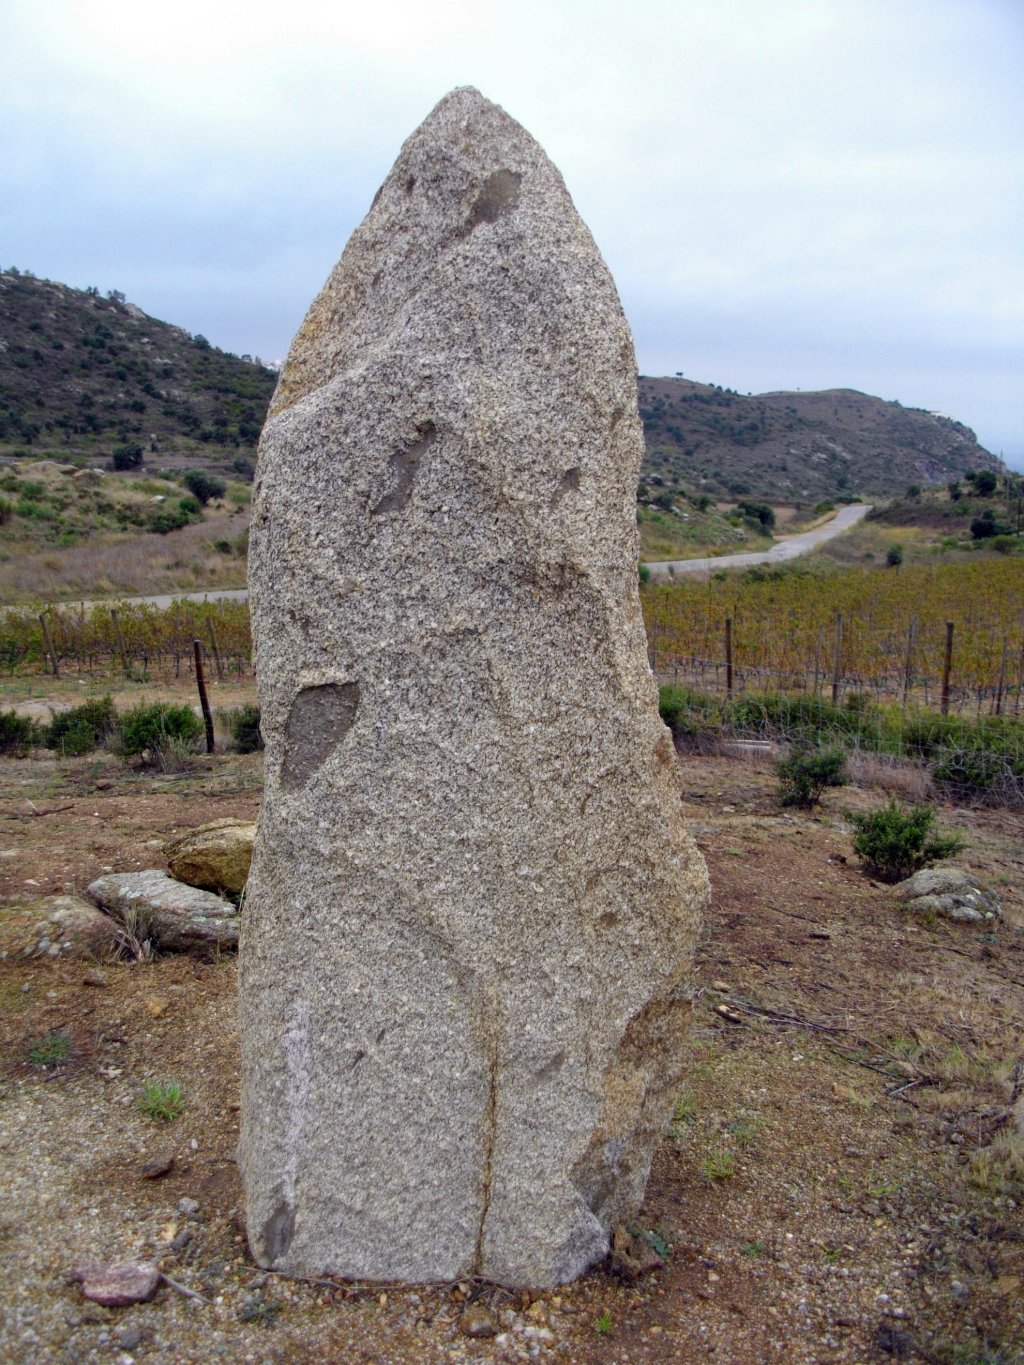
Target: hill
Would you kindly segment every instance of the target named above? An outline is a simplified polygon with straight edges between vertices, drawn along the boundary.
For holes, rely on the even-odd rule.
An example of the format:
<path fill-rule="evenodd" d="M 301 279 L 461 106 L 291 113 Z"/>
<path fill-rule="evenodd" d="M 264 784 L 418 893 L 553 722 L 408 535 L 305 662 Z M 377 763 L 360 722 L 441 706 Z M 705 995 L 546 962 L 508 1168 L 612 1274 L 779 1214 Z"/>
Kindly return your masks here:
<path fill-rule="evenodd" d="M 257 360 L 221 352 L 204 338 L 150 317 L 116 291 L 102 296 L 12 270 L 0 273 L 0 453 L 49 453 L 66 460 L 100 461 L 120 445 L 141 445 L 150 464 L 174 468 L 184 462 L 230 466 L 236 460 L 251 462 L 277 373 Z"/>
<path fill-rule="evenodd" d="M 879 497 L 903 493 L 910 485 L 945 483 L 971 469 L 1001 469 L 999 460 L 979 445 L 972 430 L 955 420 L 845 389 L 816 392 L 782 392 L 743 396 L 734 391 L 683 379 L 639 377 L 639 400 L 646 441 L 645 477 L 676 484 L 720 497 L 753 495 L 779 502 L 809 503 L 855 495 Z"/>
<path fill-rule="evenodd" d="M 148 316 L 117 291 L 79 290 L 12 269 L 0 273 L 0 455 L 43 454 L 69 462 L 106 462 L 118 446 L 141 446 L 148 466 L 173 470 L 196 464 L 248 472 L 277 374 L 257 359 L 221 352 L 201 336 Z M 944 483 L 971 469 L 999 469 L 996 458 L 979 446 L 972 431 L 952 419 L 847 390 L 749 395 L 684 379 L 639 377 L 638 392 L 646 439 L 645 479 L 657 488 L 681 486 L 694 495 L 708 494 L 712 503 L 751 495 L 779 503 L 811 504 L 858 494 L 873 497 L 903 493 L 909 485 Z"/>

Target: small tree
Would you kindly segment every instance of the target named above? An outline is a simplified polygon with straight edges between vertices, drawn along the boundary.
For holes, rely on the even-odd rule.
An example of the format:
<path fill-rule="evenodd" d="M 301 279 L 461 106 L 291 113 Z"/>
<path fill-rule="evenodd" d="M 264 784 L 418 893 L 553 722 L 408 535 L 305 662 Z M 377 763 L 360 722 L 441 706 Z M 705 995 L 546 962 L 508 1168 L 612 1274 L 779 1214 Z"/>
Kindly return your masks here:
<path fill-rule="evenodd" d="M 218 477 L 199 470 L 188 470 L 183 477 L 183 482 L 196 499 L 203 505 L 209 502 L 211 498 L 219 498 L 224 495 L 226 487 L 225 482 Z"/>
<path fill-rule="evenodd" d="M 850 818 L 857 832 L 853 841 L 854 852 L 861 858 L 867 871 L 880 880 L 891 883 L 903 880 L 922 868 L 953 855 L 963 846 L 959 836 L 931 836 L 935 815 L 933 807 L 926 804 L 903 808 L 894 797 L 888 805 L 867 814 L 853 814 Z"/>
<path fill-rule="evenodd" d="M 112 453 L 111 462 L 113 469 L 117 471 L 124 471 L 137 468 L 142 465 L 144 453 L 142 445 L 137 443 L 128 443 L 116 447 Z"/>
<path fill-rule="evenodd" d="M 982 496 L 989 496 L 996 490 L 998 481 L 995 473 L 990 470 L 982 470 L 975 473 L 973 480 L 974 487 L 977 493 Z"/>
<path fill-rule="evenodd" d="M 1012 533 L 1012 528 L 997 521 L 994 509 L 988 508 L 971 522 L 970 529 L 972 538 L 979 540 Z"/>
<path fill-rule="evenodd" d="M 889 548 L 886 555 L 886 562 L 887 566 L 895 568 L 899 567 L 903 563 L 904 553 L 903 548 L 901 544 L 897 542 L 892 544 Z"/>

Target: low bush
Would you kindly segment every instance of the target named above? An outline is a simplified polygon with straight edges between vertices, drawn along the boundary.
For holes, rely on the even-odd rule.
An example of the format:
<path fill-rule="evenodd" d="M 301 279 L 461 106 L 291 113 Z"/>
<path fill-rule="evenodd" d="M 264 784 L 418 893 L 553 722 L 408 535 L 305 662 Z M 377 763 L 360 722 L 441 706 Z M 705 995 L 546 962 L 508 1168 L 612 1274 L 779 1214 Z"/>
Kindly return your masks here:
<path fill-rule="evenodd" d="M 672 732 L 674 740 L 691 740 L 708 734 L 722 725 L 722 707 L 718 700 L 707 694 L 674 685 L 664 685 L 659 692 L 659 711 L 662 719 Z"/>
<path fill-rule="evenodd" d="M 809 807 L 817 803 L 826 788 L 847 785 L 846 752 L 840 748 L 808 750 L 794 750 L 776 765 L 780 798 L 783 805 Z"/>
<path fill-rule="evenodd" d="M 19 715 L 13 710 L 0 712 L 0 753 L 10 755 L 23 756 L 32 748 L 44 743 L 46 735 L 45 728 L 30 718 Z"/>
<path fill-rule="evenodd" d="M 118 746 L 119 752 L 126 757 L 139 756 L 148 753 L 154 759 L 177 750 L 193 748 L 203 733 L 203 724 L 189 706 L 158 702 L 139 704 L 122 715 Z"/>
<path fill-rule="evenodd" d="M 85 754 L 100 746 L 118 730 L 118 719 L 111 696 L 107 695 L 55 715 L 45 732 L 45 742 L 48 747 L 59 751 L 68 756 Z"/>
<path fill-rule="evenodd" d="M 933 807 L 926 804 L 905 807 L 894 798 L 887 805 L 867 814 L 853 814 L 849 817 L 856 831 L 853 841 L 853 849 L 870 874 L 887 883 L 902 881 L 920 869 L 953 855 L 962 848 L 962 840 L 957 836 L 932 835 L 935 816 Z"/>
<path fill-rule="evenodd" d="M 255 752 L 264 748 L 264 743 L 260 728 L 260 707 L 248 702 L 230 714 L 229 722 L 232 739 L 231 749 L 239 753 Z"/>

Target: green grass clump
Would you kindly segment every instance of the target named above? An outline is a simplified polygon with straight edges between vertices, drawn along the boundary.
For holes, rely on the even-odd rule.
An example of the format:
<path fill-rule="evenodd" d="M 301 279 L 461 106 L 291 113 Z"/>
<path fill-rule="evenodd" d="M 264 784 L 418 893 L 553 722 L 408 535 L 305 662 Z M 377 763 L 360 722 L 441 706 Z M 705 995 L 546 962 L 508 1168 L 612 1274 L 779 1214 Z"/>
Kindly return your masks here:
<path fill-rule="evenodd" d="M 37 1069 L 48 1070 L 65 1065 L 70 1059 L 72 1051 L 72 1041 L 65 1035 L 58 1033 L 48 1033 L 33 1043 L 29 1049 L 28 1056 L 29 1063 Z"/>
<path fill-rule="evenodd" d="M 928 804 L 905 807 L 894 798 L 886 806 L 866 814 L 853 814 L 850 818 L 856 830 L 853 842 L 854 850 L 870 874 L 887 883 L 902 881 L 920 869 L 951 856 L 964 846 L 959 836 L 939 836 L 931 833 L 936 813 Z"/>
<path fill-rule="evenodd" d="M 137 1105 L 145 1115 L 159 1122 L 169 1122 L 178 1117 L 184 1108 L 184 1096 L 180 1084 L 174 1081 L 166 1082 L 148 1081 L 144 1085 Z"/>
<path fill-rule="evenodd" d="M 725 1148 L 715 1148 L 703 1160 L 701 1164 L 702 1171 L 706 1178 L 713 1182 L 723 1182 L 732 1178 L 736 1171 L 736 1163 L 734 1155 Z"/>

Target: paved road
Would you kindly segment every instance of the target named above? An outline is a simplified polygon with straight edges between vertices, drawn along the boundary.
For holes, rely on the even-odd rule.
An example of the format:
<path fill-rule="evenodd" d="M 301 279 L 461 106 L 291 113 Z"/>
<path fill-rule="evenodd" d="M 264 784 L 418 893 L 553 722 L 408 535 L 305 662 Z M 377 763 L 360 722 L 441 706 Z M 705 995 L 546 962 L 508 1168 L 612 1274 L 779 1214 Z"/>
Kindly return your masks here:
<path fill-rule="evenodd" d="M 706 573 L 720 569 L 778 563 L 790 560 L 806 553 L 817 546 L 841 534 L 862 520 L 871 509 L 871 505 L 857 504 L 842 507 L 828 523 L 814 529 L 781 539 L 767 551 L 741 553 L 711 557 L 669 561 L 646 562 L 652 577 L 667 577 L 672 570 L 673 575 Z"/>
<path fill-rule="evenodd" d="M 757 564 L 783 562 L 797 557 L 842 533 L 863 519 L 871 509 L 870 505 L 859 504 L 842 507 L 833 519 L 818 528 L 782 539 L 768 551 L 742 553 L 713 557 L 648 563 L 652 576 L 667 576 L 672 569 L 675 575 L 701 573 L 724 568 L 747 567 Z M 175 600 L 196 601 L 212 601 L 219 600 L 246 601 L 248 596 L 247 589 L 224 589 L 189 593 L 180 593 L 121 598 L 111 598 L 59 604 L 65 606 L 91 607 L 106 602 L 124 601 L 151 604 L 163 609 L 169 608 Z"/>
<path fill-rule="evenodd" d="M 205 590 L 201 592 L 179 593 L 145 596 L 111 596 L 101 599 L 67 602 L 57 602 L 52 605 L 68 608 L 73 607 L 90 608 L 100 605 L 111 605 L 116 606 L 119 602 L 151 604 L 161 609 L 167 609 L 176 601 L 194 601 L 198 602 L 226 600 L 235 601 L 246 601 L 248 596 L 247 588 L 235 589 Z"/>

